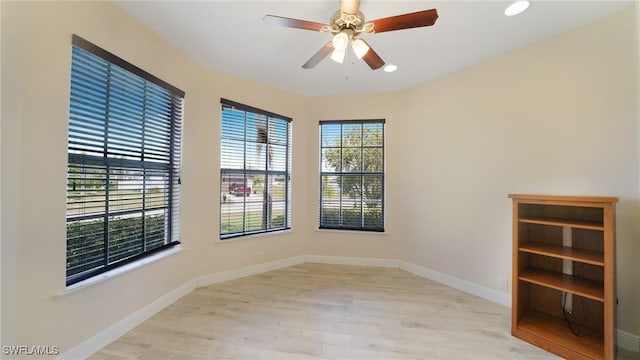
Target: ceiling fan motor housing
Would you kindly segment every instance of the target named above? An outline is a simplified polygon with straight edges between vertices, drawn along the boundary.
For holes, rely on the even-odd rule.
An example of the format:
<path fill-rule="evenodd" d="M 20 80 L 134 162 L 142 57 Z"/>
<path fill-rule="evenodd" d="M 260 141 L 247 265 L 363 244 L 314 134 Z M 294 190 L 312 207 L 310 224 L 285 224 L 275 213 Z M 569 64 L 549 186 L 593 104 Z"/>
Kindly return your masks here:
<path fill-rule="evenodd" d="M 351 29 L 354 33 L 358 33 L 362 32 L 365 24 L 365 18 L 362 12 L 360 11 L 356 14 L 350 14 L 344 13 L 339 10 L 335 12 L 330 21 L 331 27 L 331 32 L 336 33 L 340 32 L 346 29 Z"/>

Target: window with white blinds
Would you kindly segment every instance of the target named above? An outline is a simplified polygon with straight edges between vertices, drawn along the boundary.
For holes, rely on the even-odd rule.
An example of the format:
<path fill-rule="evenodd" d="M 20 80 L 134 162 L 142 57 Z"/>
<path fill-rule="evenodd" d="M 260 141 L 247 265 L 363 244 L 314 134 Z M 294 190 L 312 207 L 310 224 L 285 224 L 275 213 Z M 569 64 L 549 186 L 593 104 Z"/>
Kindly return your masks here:
<path fill-rule="evenodd" d="M 179 243 L 179 200 L 182 112 L 184 92 L 75 35 L 72 41 L 72 60 L 69 121 L 67 189 L 67 248 L 66 281 L 69 285 L 175 245 Z"/>
<path fill-rule="evenodd" d="M 384 231 L 384 120 L 351 120 L 347 121 L 320 121 L 320 189 L 319 228 L 370 231 Z"/>
<path fill-rule="evenodd" d="M 291 119 L 286 117 L 238 103 L 225 99 L 221 99 L 222 108 L 221 115 L 221 141 L 220 164 L 221 171 L 220 228 L 220 238 L 225 239 L 252 234 L 289 229 L 291 216 L 290 209 L 291 190 L 290 183 L 291 159 Z"/>

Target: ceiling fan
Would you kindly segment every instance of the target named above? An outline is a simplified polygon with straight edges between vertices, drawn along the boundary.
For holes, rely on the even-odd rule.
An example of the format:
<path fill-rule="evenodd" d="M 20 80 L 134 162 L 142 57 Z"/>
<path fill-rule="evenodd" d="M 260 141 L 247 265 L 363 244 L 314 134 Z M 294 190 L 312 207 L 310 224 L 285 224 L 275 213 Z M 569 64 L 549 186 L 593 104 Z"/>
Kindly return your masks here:
<path fill-rule="evenodd" d="M 432 26 L 438 18 L 437 9 L 432 9 L 383 18 L 366 22 L 363 13 L 359 10 L 360 0 L 341 0 L 341 8 L 336 11 L 330 20 L 330 24 L 327 24 L 272 15 L 267 15 L 262 19 L 266 23 L 286 27 L 325 32 L 333 34 L 333 39 L 326 44 L 309 59 L 302 67 L 309 70 L 314 67 L 330 53 L 333 60 L 340 63 L 344 61 L 346 51 L 350 44 L 357 57 L 365 61 L 372 70 L 380 69 L 385 63 L 381 57 L 372 49 L 366 41 L 357 37 L 364 32 L 370 34 L 420 27 Z"/>

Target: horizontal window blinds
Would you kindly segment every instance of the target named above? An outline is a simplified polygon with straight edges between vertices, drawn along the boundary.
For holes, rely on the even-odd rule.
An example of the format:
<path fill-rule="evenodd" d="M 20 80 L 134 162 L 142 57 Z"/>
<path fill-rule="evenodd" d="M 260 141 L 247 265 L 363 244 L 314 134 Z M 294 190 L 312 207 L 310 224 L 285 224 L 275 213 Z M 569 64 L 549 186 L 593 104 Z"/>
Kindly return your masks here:
<path fill-rule="evenodd" d="M 319 228 L 371 231 L 384 231 L 384 120 L 320 121 L 320 189 Z"/>
<path fill-rule="evenodd" d="M 179 192 L 183 92 L 75 35 L 73 39 L 69 120 L 67 194 L 67 285 L 71 284 L 178 243 Z"/>
<path fill-rule="evenodd" d="M 290 228 L 291 210 L 290 202 L 291 196 L 290 181 L 291 159 L 291 119 L 289 118 L 221 98 L 221 151 L 220 156 L 221 178 L 221 199 L 220 238 L 224 239 L 251 234 L 281 230 Z"/>

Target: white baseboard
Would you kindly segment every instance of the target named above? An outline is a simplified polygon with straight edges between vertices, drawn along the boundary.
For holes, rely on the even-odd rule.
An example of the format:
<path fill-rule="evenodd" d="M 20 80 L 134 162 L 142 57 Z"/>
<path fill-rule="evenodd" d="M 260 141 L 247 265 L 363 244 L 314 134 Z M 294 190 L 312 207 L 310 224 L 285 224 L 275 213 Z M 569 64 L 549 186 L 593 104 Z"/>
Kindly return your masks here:
<path fill-rule="evenodd" d="M 399 264 L 398 260 L 394 259 L 374 258 L 352 257 L 323 256 L 320 255 L 304 255 L 305 262 L 312 263 L 332 264 L 341 265 L 349 265 L 364 266 L 381 267 L 398 268 Z"/>
<path fill-rule="evenodd" d="M 411 273 L 437 282 L 474 295 L 499 304 L 507 307 L 511 307 L 511 295 L 504 293 L 473 283 L 442 273 L 411 263 L 404 261 L 399 261 L 400 265 L 400 268 Z"/>
<path fill-rule="evenodd" d="M 617 330 L 616 338 L 617 342 L 617 347 L 636 352 L 640 352 L 640 336 L 635 335 L 621 330 Z"/>
<path fill-rule="evenodd" d="M 94 336 L 62 355 L 60 359 L 67 359 L 72 360 L 81 359 L 85 359 L 120 337 L 140 324 L 153 316 L 179 299 L 192 291 L 196 288 L 196 281 L 191 280 L 152 302 L 103 331 Z"/>
<path fill-rule="evenodd" d="M 262 273 L 287 267 L 300 264 L 306 261 L 305 260 L 304 256 L 296 256 L 294 257 L 288 258 L 267 263 L 258 264 L 237 269 L 202 276 L 196 279 L 197 287 L 202 287 L 222 282 Z"/>

